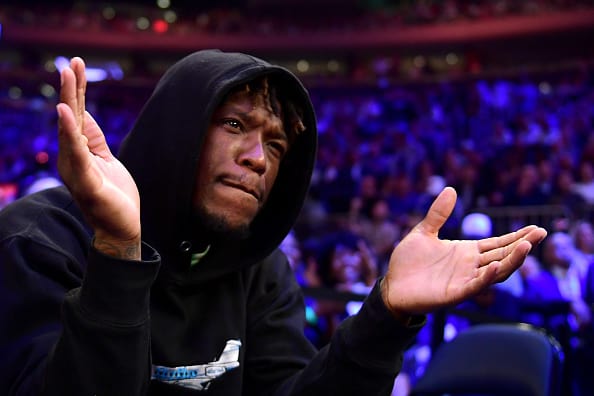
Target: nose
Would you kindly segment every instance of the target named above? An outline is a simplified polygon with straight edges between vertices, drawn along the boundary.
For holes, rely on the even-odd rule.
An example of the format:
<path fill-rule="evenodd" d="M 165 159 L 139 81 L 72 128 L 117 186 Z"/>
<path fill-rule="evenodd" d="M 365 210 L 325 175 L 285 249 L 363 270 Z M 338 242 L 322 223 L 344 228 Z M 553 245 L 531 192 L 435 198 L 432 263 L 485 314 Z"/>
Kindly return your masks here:
<path fill-rule="evenodd" d="M 240 165 L 247 167 L 255 172 L 262 175 L 266 169 L 266 159 L 264 146 L 260 137 L 253 136 L 251 139 L 246 139 L 246 140 L 240 153 L 238 161 Z"/>

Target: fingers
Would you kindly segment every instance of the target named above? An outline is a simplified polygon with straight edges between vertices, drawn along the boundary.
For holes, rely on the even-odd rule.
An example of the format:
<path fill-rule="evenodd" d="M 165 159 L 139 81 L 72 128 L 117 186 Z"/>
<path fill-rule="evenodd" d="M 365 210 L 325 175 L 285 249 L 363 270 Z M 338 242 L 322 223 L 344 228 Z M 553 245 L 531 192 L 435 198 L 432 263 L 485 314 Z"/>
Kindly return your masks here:
<path fill-rule="evenodd" d="M 85 108 L 85 98 L 87 82 L 86 77 L 85 69 L 85 65 L 82 59 L 78 57 L 76 57 L 71 60 L 71 66 L 76 76 L 76 87 L 77 109 L 76 113 L 82 129 L 84 124 Z"/>
<path fill-rule="evenodd" d="M 528 226 L 523 229 L 518 231 L 517 234 L 521 235 L 518 239 L 507 245 L 481 254 L 479 265 L 479 269 L 488 268 L 492 268 L 496 270 L 495 282 L 500 282 L 508 278 L 512 272 L 519 268 L 522 264 L 534 245 L 536 245 L 546 237 L 546 230 L 535 226 Z"/>
<path fill-rule="evenodd" d="M 84 129 L 83 134 L 88 140 L 87 144 L 88 148 L 93 154 L 101 157 L 106 160 L 110 159 L 112 155 L 107 143 L 104 135 L 97 123 L 89 112 L 85 112 L 84 117 Z"/>
<path fill-rule="evenodd" d="M 76 86 L 76 76 L 72 68 L 66 66 L 60 73 L 61 84 L 60 91 L 60 102 L 65 104 L 72 109 L 74 109 L 77 107 Z"/>
<path fill-rule="evenodd" d="M 487 238 L 478 241 L 479 252 L 483 252 L 495 249 L 504 246 L 508 245 L 522 238 L 539 227 L 533 225 L 529 225 L 518 230 L 510 233 L 495 237 Z"/>
<path fill-rule="evenodd" d="M 86 137 L 78 132 L 78 127 L 74 115 L 69 107 L 63 103 L 59 103 L 57 107 L 59 122 L 59 131 L 58 142 L 59 146 L 58 165 L 58 169 L 61 176 L 68 186 L 70 183 L 70 176 L 75 170 L 86 169 L 89 160 L 88 155 L 87 141 Z"/>
<path fill-rule="evenodd" d="M 509 233 L 502 236 L 485 239 L 478 241 L 478 249 L 481 254 L 480 261 L 480 265 L 485 265 L 493 261 L 501 261 L 506 257 L 520 244 L 525 241 L 529 242 L 529 246 L 537 244 L 546 237 L 546 231 L 542 228 L 532 225 L 530 225 L 515 232 Z"/>
<path fill-rule="evenodd" d="M 60 97 L 60 102 L 66 105 L 67 109 L 59 105 L 58 113 L 59 117 L 59 133 L 82 133 L 85 109 L 85 102 L 84 95 L 86 88 L 85 66 L 81 58 L 72 58 L 70 66 L 62 70 L 60 76 L 61 80 Z"/>
<path fill-rule="evenodd" d="M 83 131 L 85 115 L 85 101 L 84 97 L 86 88 L 85 66 L 81 58 L 72 58 L 70 66 L 61 71 L 61 78 L 60 101 L 56 108 L 58 115 L 58 133 L 59 151 L 58 166 L 61 176 L 68 184 L 69 176 L 74 169 L 84 169 L 89 161 L 87 144 L 88 140 Z"/>
<path fill-rule="evenodd" d="M 84 61 L 78 57 L 73 57 L 70 63 L 70 66 L 61 71 L 61 79 L 60 102 L 64 103 L 70 107 L 75 117 L 77 124 L 82 128 L 85 110 L 85 96 L 87 81 L 86 82 L 85 66 Z"/>
<path fill-rule="evenodd" d="M 478 275 L 472 279 L 466 287 L 465 291 L 466 295 L 473 295 L 480 292 L 493 283 L 497 282 L 497 277 L 499 276 L 500 272 L 498 263 L 492 263 L 493 265 L 484 266 L 477 269 Z"/>
<path fill-rule="evenodd" d="M 521 266 L 526 257 L 530 251 L 532 247 L 530 243 L 524 240 L 520 243 L 513 249 L 509 255 L 499 262 L 495 262 L 496 267 L 497 271 L 495 282 L 501 282 L 509 277 L 511 273 Z"/>
<path fill-rule="evenodd" d="M 437 197 L 432 204 L 425 217 L 417 226 L 421 230 L 430 234 L 437 235 L 440 229 L 451 214 L 454 208 L 457 198 L 456 191 L 451 187 L 446 187 Z"/>

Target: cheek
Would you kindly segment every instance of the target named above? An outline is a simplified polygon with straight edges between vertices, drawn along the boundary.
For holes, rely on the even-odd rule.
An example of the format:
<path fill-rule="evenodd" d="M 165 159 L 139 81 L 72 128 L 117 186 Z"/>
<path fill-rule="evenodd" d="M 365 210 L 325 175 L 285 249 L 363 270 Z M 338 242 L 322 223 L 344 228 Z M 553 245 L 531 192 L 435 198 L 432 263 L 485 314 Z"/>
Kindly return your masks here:
<path fill-rule="evenodd" d="M 231 143 L 225 141 L 219 137 L 218 139 L 214 139 L 212 136 L 208 136 L 205 140 L 201 149 L 201 153 L 198 162 L 198 181 L 202 183 L 209 182 L 215 175 L 218 168 L 227 160 L 230 155 Z"/>
<path fill-rule="evenodd" d="M 194 190 L 193 199 L 193 203 L 196 204 L 207 199 L 209 192 L 214 180 L 216 174 L 215 169 L 216 166 L 210 158 L 206 156 L 207 157 L 201 157 L 198 164 L 197 172 L 195 178 Z"/>
<path fill-rule="evenodd" d="M 277 169 L 272 169 L 268 170 L 264 177 L 264 182 L 265 186 L 264 187 L 265 201 L 267 200 L 269 196 L 273 186 L 276 181 L 278 174 L 278 169 L 276 168 Z"/>

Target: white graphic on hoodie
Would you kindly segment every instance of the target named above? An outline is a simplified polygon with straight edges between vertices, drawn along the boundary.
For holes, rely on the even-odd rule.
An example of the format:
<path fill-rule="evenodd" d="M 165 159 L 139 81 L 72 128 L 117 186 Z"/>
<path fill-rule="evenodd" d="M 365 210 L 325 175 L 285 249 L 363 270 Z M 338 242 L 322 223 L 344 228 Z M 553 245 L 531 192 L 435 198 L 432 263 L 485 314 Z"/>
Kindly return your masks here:
<path fill-rule="evenodd" d="M 226 372 L 239 366 L 239 351 L 241 344 L 241 340 L 228 340 L 219 358 L 206 364 L 196 365 L 191 366 L 169 367 L 154 365 L 152 367 L 151 379 L 166 383 L 173 384 L 196 390 L 207 390 L 212 380 L 221 376 Z"/>

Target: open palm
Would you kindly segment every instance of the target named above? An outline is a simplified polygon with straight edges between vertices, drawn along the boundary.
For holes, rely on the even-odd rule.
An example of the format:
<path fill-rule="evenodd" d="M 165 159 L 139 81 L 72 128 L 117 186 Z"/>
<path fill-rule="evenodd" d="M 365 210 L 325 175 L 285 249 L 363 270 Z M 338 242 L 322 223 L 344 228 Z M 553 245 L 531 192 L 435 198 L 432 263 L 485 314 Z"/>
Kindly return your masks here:
<path fill-rule="evenodd" d="M 140 203 L 138 191 L 134 181 L 123 165 L 112 155 L 101 129 L 89 113 L 85 111 L 85 93 L 86 87 L 85 66 L 81 58 L 73 58 L 69 67 L 61 72 L 62 85 L 60 95 L 61 102 L 57 107 L 59 119 L 59 150 L 58 167 L 61 176 L 95 232 L 95 239 L 114 241 L 133 241 L 138 244 L 140 240 Z"/>
<path fill-rule="evenodd" d="M 438 232 L 452 212 L 456 199 L 456 192 L 448 187 L 437 197 L 426 216 L 398 245 L 393 251 L 384 283 L 384 300 L 393 311 L 418 314 L 426 313 L 444 306 L 455 304 L 479 292 L 494 283 L 503 281 L 520 266 L 533 245 L 541 241 L 546 235 L 546 230 L 532 225 L 506 235 L 479 240 L 442 240 L 438 238 Z"/>

